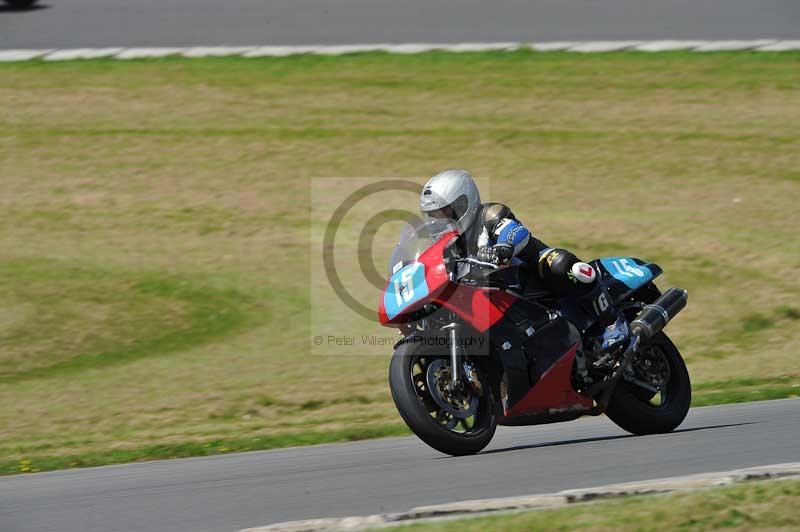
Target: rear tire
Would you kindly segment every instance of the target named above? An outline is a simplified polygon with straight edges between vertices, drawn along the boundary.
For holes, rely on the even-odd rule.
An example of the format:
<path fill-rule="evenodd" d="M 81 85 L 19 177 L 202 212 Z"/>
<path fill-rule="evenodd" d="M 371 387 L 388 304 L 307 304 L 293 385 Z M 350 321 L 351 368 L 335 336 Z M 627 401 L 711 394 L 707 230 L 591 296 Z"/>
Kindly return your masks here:
<path fill-rule="evenodd" d="M 660 350 L 669 367 L 670 377 L 664 388 L 666 401 L 658 406 L 650 404 L 641 394 L 642 389 L 622 379 L 616 388 L 605 413 L 618 426 L 635 435 L 645 435 L 671 432 L 681 424 L 687 415 L 691 402 L 691 384 L 687 369 L 678 349 L 662 331 L 652 338 L 649 344 Z"/>
<path fill-rule="evenodd" d="M 492 391 L 485 376 L 480 379 L 483 390 L 474 422 L 474 433 L 459 433 L 449 430 L 437 422 L 431 414 L 413 379 L 412 375 L 415 365 L 422 356 L 434 360 L 447 358 L 442 355 L 431 354 L 423 352 L 426 347 L 415 343 L 406 343 L 398 347 L 391 361 L 389 371 L 389 381 L 392 397 L 401 416 L 407 425 L 420 439 L 433 448 L 443 453 L 456 456 L 476 454 L 488 445 L 496 431 L 497 419 Z"/>

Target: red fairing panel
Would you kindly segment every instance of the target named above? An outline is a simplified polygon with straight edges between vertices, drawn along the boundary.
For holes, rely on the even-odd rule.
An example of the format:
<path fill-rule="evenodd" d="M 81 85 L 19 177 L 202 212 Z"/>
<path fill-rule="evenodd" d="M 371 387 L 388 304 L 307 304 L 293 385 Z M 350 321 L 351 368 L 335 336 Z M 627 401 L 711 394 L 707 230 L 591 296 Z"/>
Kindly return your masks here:
<path fill-rule="evenodd" d="M 441 239 L 426 250 L 417 258 L 417 262 L 422 263 L 425 267 L 425 279 L 429 292 L 428 297 L 407 308 L 404 312 L 393 319 L 389 319 L 384 306 L 383 295 L 388 288 L 388 281 L 382 293 L 378 308 L 378 317 L 381 325 L 395 325 L 404 321 L 404 316 L 420 308 L 425 304 L 435 301 L 435 296 L 450 285 L 447 269 L 443 261 L 444 249 L 458 233 L 454 232 L 444 235 Z"/>
<path fill-rule="evenodd" d="M 458 233 L 446 235 L 420 255 L 417 261 L 425 265 L 425 277 L 430 293 L 427 298 L 409 307 L 401 314 L 391 320 L 387 316 L 382 297 L 379 304 L 378 315 L 381 325 L 395 325 L 403 322 L 403 316 L 431 302 L 437 303 L 457 314 L 476 329 L 479 333 L 483 333 L 503 317 L 506 311 L 517 299 L 507 292 L 483 289 L 450 282 L 443 259 L 444 249 Z"/>
<path fill-rule="evenodd" d="M 593 407 L 593 400 L 575 393 L 571 384 L 571 372 L 578 347 L 577 343 L 544 373 L 538 383 L 519 401 L 508 411 L 503 414 L 508 417 L 524 414 L 531 414 L 556 411 L 567 411 L 588 410 Z"/>
<path fill-rule="evenodd" d="M 515 301 L 516 297 L 506 292 L 478 288 L 462 285 L 453 285 L 455 289 L 445 291 L 436 298 L 436 302 L 451 310 L 473 326 L 479 333 L 483 333 L 503 317 L 506 311 Z"/>

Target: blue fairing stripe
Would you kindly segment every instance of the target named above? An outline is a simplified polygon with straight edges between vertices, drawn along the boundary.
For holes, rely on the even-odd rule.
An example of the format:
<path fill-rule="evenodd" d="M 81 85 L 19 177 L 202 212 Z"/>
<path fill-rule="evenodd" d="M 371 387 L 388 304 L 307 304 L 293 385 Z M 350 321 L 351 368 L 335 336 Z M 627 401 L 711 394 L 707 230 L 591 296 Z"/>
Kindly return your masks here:
<path fill-rule="evenodd" d="M 608 257 L 600 259 L 600 262 L 607 272 L 616 279 L 623 283 L 631 289 L 636 289 L 653 279 L 653 274 L 651 270 L 645 266 L 638 264 L 634 258 L 628 257 Z"/>

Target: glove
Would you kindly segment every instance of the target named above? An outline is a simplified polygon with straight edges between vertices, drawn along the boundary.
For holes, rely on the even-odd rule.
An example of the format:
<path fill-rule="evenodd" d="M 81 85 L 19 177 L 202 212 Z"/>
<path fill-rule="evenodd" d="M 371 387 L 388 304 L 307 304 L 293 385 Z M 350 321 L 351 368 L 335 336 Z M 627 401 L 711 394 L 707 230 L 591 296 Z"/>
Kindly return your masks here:
<path fill-rule="evenodd" d="M 513 247 L 505 244 L 499 244 L 491 247 L 486 246 L 479 249 L 477 253 L 477 259 L 483 262 L 486 262 L 497 265 L 504 265 L 509 262 L 513 255 Z"/>

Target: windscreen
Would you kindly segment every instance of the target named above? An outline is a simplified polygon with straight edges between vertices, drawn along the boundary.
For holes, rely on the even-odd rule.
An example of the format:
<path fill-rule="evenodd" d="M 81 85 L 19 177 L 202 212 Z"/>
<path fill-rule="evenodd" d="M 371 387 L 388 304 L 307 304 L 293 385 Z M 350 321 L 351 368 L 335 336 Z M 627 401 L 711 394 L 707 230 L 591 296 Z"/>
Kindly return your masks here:
<path fill-rule="evenodd" d="M 427 249 L 444 235 L 458 230 L 454 220 L 443 218 L 424 221 L 419 221 L 407 224 L 402 230 L 397 244 L 390 258 L 388 266 L 389 276 L 404 266 L 413 262 Z"/>

